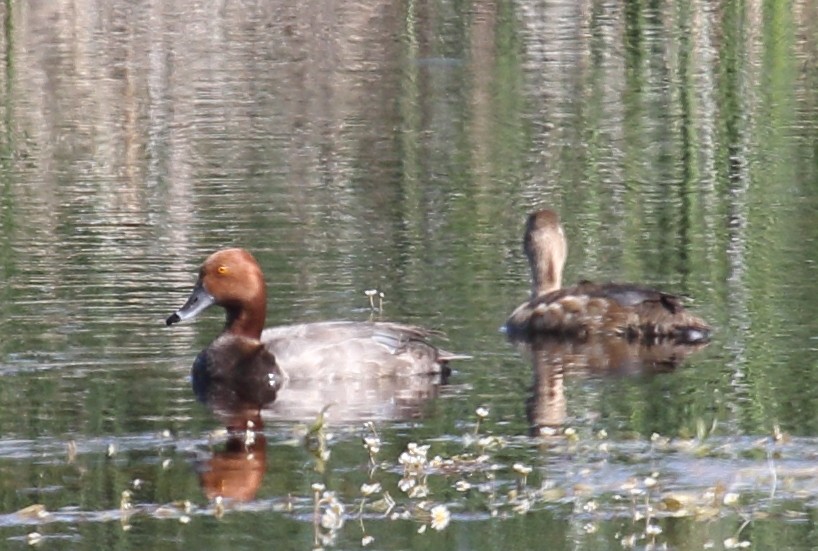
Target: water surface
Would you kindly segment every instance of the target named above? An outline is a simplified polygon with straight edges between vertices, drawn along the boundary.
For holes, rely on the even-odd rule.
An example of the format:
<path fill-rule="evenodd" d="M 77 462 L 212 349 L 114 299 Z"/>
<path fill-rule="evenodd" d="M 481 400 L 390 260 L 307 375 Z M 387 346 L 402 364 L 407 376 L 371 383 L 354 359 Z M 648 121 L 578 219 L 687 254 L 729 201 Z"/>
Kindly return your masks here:
<path fill-rule="evenodd" d="M 371 535 L 371 548 L 490 549 L 651 547 L 724 549 L 746 540 L 752 548 L 814 548 L 818 473 L 817 294 L 818 120 L 818 14 L 812 3 L 607 2 L 341 3 L 58 2 L 4 3 L 0 151 L 0 435 L 0 547 L 86 549 L 122 547 L 235 549 L 265 546 L 358 548 Z M 472 354 L 445 383 L 425 380 L 395 389 L 387 383 L 344 390 L 359 402 L 328 410 L 325 462 L 301 444 L 312 414 L 280 406 L 267 414 L 263 437 L 248 453 L 232 453 L 217 417 L 195 401 L 189 385 L 189 365 L 224 323 L 215 310 L 194 323 L 166 328 L 162 320 L 186 299 L 201 260 L 223 245 L 252 249 L 265 271 L 269 289 L 268 323 L 377 317 L 420 324 L 447 333 L 446 349 Z M 632 364 L 608 374 L 583 350 L 550 350 L 539 359 L 505 341 L 498 328 L 528 291 L 528 272 L 519 244 L 525 215 L 541 205 L 560 210 L 570 245 L 566 279 L 636 280 L 679 293 L 716 328 L 711 346 L 661 364 Z M 241 501 L 218 502 L 208 490 L 207 472 L 224 474 L 248 492 Z M 409 471 L 399 458 L 411 442 L 430 446 L 420 471 Z M 442 504 L 452 516 L 444 530 L 432 528 L 428 512 Z M 366 289 L 384 292 L 384 312 L 371 312 Z M 530 436 L 532 410 L 555 435 Z M 377 435 L 381 445 L 373 460 L 361 439 Z M 360 485 L 378 482 L 382 487 L 364 499 Z M 396 502 L 387 515 L 378 502 L 386 493 Z M 321 396 L 300 401 L 320 410 Z"/>

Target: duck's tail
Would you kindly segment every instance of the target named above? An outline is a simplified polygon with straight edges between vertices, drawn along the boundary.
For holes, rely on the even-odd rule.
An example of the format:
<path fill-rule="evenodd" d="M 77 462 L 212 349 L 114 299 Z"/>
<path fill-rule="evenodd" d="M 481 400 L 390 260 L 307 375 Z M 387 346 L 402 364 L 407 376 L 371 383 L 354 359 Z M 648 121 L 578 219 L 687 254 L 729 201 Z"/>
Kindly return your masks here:
<path fill-rule="evenodd" d="M 695 345 L 709 342 L 712 334 L 712 328 L 701 319 L 682 310 L 664 319 L 652 319 L 647 323 L 642 323 L 639 332 L 644 339 L 651 340 L 671 340 L 677 343 Z"/>
<path fill-rule="evenodd" d="M 689 325 L 677 326 L 674 331 L 673 336 L 674 340 L 682 344 L 701 344 L 709 342 L 711 338 L 712 328 L 700 320 L 701 323 Z"/>

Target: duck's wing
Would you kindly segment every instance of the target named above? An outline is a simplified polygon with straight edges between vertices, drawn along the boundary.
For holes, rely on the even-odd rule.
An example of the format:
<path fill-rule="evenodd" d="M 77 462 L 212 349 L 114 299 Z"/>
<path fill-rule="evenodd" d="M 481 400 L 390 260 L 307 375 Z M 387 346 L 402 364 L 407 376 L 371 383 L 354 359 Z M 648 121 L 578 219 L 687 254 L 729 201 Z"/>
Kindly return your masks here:
<path fill-rule="evenodd" d="M 505 329 L 512 338 L 528 338 L 541 335 L 558 335 L 570 338 L 583 338 L 594 333 L 649 339 L 671 338 L 681 343 L 695 343 L 706 342 L 711 334 L 709 324 L 685 310 L 682 299 L 678 296 L 635 284 L 611 283 L 598 284 L 587 281 L 582 281 L 575 286 L 562 288 L 535 298 L 519 306 L 510 316 Z"/>
<path fill-rule="evenodd" d="M 272 353 L 283 370 L 293 379 L 339 379 L 401 376 L 444 372 L 446 361 L 460 357 L 442 352 L 427 341 L 435 333 L 415 326 L 386 322 L 366 322 L 332 321 L 275 327 L 264 329 L 261 339 Z"/>
<path fill-rule="evenodd" d="M 638 327 L 629 328 L 627 333 L 649 338 L 669 337 L 682 342 L 698 343 L 709 340 L 711 328 L 707 323 L 687 311 L 680 296 L 644 286 L 626 283 L 609 283 L 597 284 L 587 281 L 583 281 L 574 287 L 557 290 L 543 298 L 548 302 L 571 296 L 586 296 L 592 299 L 600 299 L 614 302 L 621 310 L 633 312 L 636 317 L 631 319 Z"/>
<path fill-rule="evenodd" d="M 683 311 L 684 307 L 681 297 L 644 286 L 625 283 L 610 283 L 596 284 L 586 280 L 573 287 L 556 291 L 558 293 L 565 291 L 565 294 L 584 294 L 588 296 L 615 300 L 621 307 L 634 308 L 647 304 L 654 304 L 674 314 Z"/>

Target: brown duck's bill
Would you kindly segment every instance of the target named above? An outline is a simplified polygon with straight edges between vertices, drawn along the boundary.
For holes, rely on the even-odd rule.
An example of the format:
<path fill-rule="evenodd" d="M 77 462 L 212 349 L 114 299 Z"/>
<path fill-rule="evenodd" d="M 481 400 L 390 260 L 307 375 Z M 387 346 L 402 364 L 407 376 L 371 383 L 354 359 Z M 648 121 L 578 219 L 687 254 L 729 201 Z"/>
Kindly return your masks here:
<path fill-rule="evenodd" d="M 201 281 L 198 281 L 186 302 L 181 308 L 169 316 L 166 320 L 166 325 L 171 325 L 194 317 L 215 303 L 215 299 L 204 287 Z"/>

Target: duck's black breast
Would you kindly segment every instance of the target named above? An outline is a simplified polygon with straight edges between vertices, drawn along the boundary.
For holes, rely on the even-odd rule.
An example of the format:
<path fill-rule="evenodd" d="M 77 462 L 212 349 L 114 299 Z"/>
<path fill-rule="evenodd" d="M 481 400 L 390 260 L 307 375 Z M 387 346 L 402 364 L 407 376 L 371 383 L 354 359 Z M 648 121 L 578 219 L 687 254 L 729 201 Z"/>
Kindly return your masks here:
<path fill-rule="evenodd" d="M 192 369 L 192 384 L 194 392 L 200 401 L 214 408 L 232 410 L 251 407 L 261 409 L 275 400 L 283 382 L 283 376 L 273 356 L 259 341 L 230 335 L 222 335 L 207 348 L 201 351 L 195 360 Z"/>

